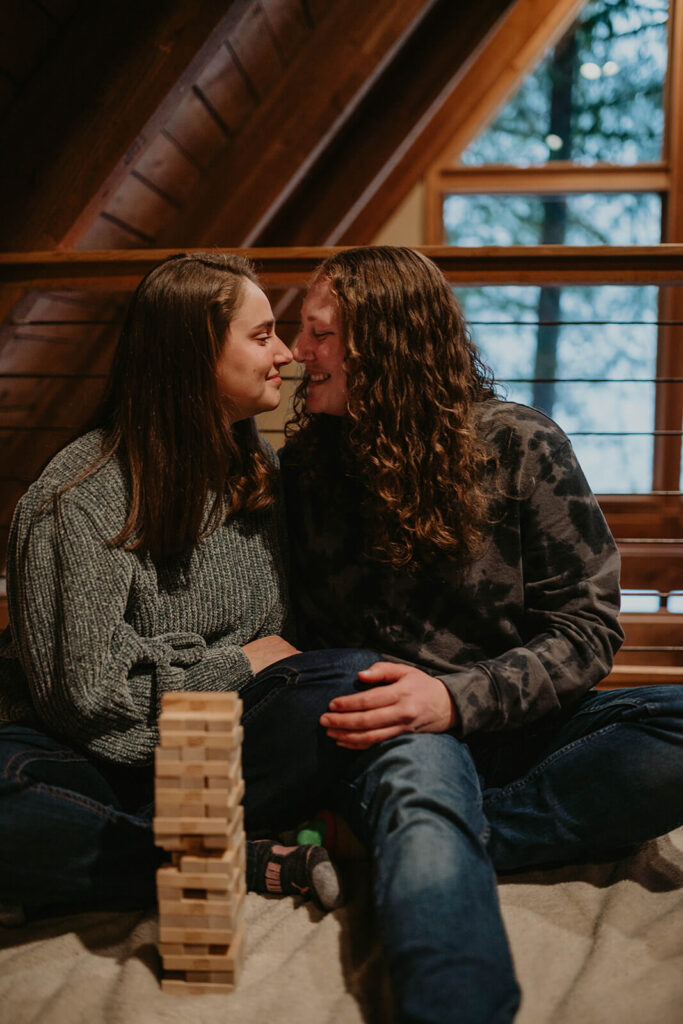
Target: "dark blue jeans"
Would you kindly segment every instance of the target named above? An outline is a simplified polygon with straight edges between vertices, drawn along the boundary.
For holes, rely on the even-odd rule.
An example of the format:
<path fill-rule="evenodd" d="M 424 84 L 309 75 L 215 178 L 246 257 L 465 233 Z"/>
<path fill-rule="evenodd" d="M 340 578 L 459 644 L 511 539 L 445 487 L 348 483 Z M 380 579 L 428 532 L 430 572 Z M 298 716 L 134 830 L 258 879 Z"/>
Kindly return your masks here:
<path fill-rule="evenodd" d="M 11 725 L 0 728 L 0 901 L 22 903 L 27 910 L 65 911 L 83 906 L 146 906 L 155 902 L 155 872 L 162 854 L 153 844 L 153 766 L 134 768 L 96 761 L 54 737 L 23 726 Z M 243 772 L 246 784 L 245 815 L 247 831 L 261 831 L 295 823 L 319 809 L 332 782 L 338 781 L 352 758 L 326 738 L 317 720 L 333 696 L 355 689 L 358 671 L 378 659 L 371 651 L 314 651 L 295 656 L 261 671 L 241 693 L 244 707 Z"/>
<path fill-rule="evenodd" d="M 588 693 L 576 708 L 551 721 L 537 722 L 525 729 L 462 743 L 449 734 L 404 735 L 374 748 L 353 764 L 353 776 L 339 789 L 341 805 L 373 851 L 376 913 L 400 1022 L 457 1022 L 461 1024 L 500 1024 L 513 1020 L 520 998 L 498 904 L 494 872 L 578 861 L 614 855 L 683 824 L 683 686 L 663 686 Z"/>
<path fill-rule="evenodd" d="M 498 905 L 494 871 L 586 859 L 662 834 L 683 822 L 683 687 L 654 687 L 588 694 L 573 711 L 512 733 L 462 742 L 449 734 L 402 735 L 359 755 L 338 749 L 322 732 L 317 720 L 333 696 L 357 688 L 356 671 L 375 660 L 373 652 L 327 651 L 296 655 L 264 670 L 243 690 L 245 737 L 243 757 L 246 823 L 251 830 L 290 824 L 329 801 L 344 812 L 367 844 L 373 858 L 376 913 L 394 990 L 397 1018 L 403 1022 L 457 1021 L 484 1024 L 512 1021 L 520 997 Z M 95 903 L 139 904 L 153 901 L 156 861 L 150 826 L 151 769 L 107 769 L 30 730 L 8 727 L 0 731 L 0 898 L 33 905 Z"/>

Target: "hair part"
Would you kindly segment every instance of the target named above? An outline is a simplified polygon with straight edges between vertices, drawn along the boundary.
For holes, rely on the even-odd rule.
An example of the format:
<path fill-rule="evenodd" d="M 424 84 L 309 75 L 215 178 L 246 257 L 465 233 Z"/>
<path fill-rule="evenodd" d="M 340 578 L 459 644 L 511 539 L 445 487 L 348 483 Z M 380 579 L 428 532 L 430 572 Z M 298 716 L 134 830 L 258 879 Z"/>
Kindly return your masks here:
<path fill-rule="evenodd" d="M 129 508 L 125 525 L 110 543 L 150 554 L 156 561 L 183 554 L 223 523 L 227 515 L 264 509 L 274 502 L 273 463 L 264 450 L 251 419 L 232 424 L 216 378 L 216 365 L 230 324 L 241 306 L 245 281 L 259 282 L 252 263 L 241 256 L 216 253 L 181 253 L 164 260 L 145 276 L 133 294 L 111 365 L 105 395 L 88 427 L 103 429 L 102 455 L 79 480 L 114 456 L 120 460 L 129 485 Z"/>
<path fill-rule="evenodd" d="M 495 396 L 494 380 L 471 340 L 461 310 L 445 277 L 432 261 L 411 249 L 389 245 L 347 249 L 327 258 L 317 270 L 310 287 L 324 277 L 339 303 L 348 374 L 348 411 L 342 434 L 347 469 L 364 487 L 363 512 L 369 535 L 369 555 L 400 568 L 417 559 L 423 563 L 444 554 L 459 560 L 473 557 L 483 540 L 489 501 L 483 476 L 493 457 L 477 434 L 474 418 L 475 404 Z M 286 433 L 309 467 L 305 474 L 312 483 L 325 458 L 321 443 L 325 430 L 322 417 L 305 412 L 305 380 L 296 393 L 294 418 Z"/>

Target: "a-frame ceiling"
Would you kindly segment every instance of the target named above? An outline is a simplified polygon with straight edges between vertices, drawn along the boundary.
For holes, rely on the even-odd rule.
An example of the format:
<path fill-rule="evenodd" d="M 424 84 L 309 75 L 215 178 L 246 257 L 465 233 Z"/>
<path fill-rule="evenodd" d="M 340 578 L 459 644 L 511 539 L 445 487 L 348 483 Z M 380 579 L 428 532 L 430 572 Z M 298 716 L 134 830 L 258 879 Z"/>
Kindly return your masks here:
<path fill-rule="evenodd" d="M 0 221 L 0 249 L 7 251 L 351 243 L 367 243 L 410 191 L 425 167 L 405 155 L 419 149 L 442 105 L 447 102 L 477 51 L 512 4 L 508 0 L 186 0 L 3 0 L 0 10 L 0 136 L 3 152 Z M 125 295 L 3 291 L 0 310 L 0 561 L 12 507 L 44 461 L 80 426 L 97 399 L 121 318 Z"/>

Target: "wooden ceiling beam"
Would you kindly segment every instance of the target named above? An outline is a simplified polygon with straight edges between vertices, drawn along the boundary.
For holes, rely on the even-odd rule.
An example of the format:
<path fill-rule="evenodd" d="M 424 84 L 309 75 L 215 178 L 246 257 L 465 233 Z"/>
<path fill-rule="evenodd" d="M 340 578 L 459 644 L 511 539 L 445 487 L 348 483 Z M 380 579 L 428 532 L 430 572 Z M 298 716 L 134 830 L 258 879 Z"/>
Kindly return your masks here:
<path fill-rule="evenodd" d="M 84 211 L 102 204 L 103 191 L 111 190 L 128 168 L 127 163 L 140 152 L 139 132 L 151 119 L 166 116 L 165 98 L 193 77 L 206 59 L 205 46 L 215 30 L 225 32 L 225 21 L 241 16 L 249 0 L 146 0 L 145 4 L 136 0 L 83 0 L 3 123 L 0 145 L 13 158 L 4 160 L 0 224 L 0 248 L 22 250 L 74 244 L 83 225 Z"/>
<path fill-rule="evenodd" d="M 641 284 L 683 285 L 683 243 L 648 246 L 492 246 L 470 247 L 424 246 L 416 248 L 435 261 L 449 281 L 462 284 L 532 283 Z M 0 253 L 0 296 L 5 289 L 65 290 L 99 294 L 131 291 L 146 272 L 178 249 L 158 250 L 116 250 L 105 252 Z M 255 262 L 264 286 L 270 288 L 303 287 L 322 260 L 344 247 L 301 247 L 227 249 L 218 251 L 239 252 Z"/>
<path fill-rule="evenodd" d="M 172 227 L 173 237 L 162 238 L 165 245 L 183 236 L 210 245 L 251 245 L 264 226 L 268 223 L 349 118 L 400 47 L 437 0 L 372 0 L 336 0 L 296 53 L 272 92 L 267 96 L 234 141 L 214 163 L 193 206 L 186 208 L 181 225 Z"/>
<path fill-rule="evenodd" d="M 354 243 L 368 240 L 368 233 L 363 227 L 356 236 L 350 230 L 364 210 L 372 220 L 371 205 L 381 186 L 452 91 L 472 55 L 509 5 L 510 0 L 469 0 L 456 4 L 448 0 L 437 0 L 352 117 L 336 135 L 279 213 L 263 229 L 252 243 L 261 245 L 298 244 L 334 244 L 341 240 Z"/>

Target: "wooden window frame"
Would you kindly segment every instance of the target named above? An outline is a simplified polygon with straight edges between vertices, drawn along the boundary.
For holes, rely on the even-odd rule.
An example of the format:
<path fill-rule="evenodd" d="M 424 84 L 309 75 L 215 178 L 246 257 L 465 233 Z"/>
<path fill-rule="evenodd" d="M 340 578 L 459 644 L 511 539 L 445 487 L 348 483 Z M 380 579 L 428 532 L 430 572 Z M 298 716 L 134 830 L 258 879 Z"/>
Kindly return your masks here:
<path fill-rule="evenodd" d="M 665 85 L 665 130 L 662 161 L 626 166 L 603 163 L 586 166 L 561 161 L 521 168 L 503 165 L 458 166 L 458 158 L 471 141 L 486 128 L 524 79 L 574 18 L 584 4 L 566 3 L 560 13 L 556 4 L 549 8 L 523 58 L 493 107 L 483 88 L 492 54 L 524 26 L 521 20 L 516 28 L 513 20 L 529 15 L 534 4 L 520 0 L 498 34 L 478 56 L 466 87 L 480 97 L 468 113 L 467 130 L 456 133 L 456 139 L 432 165 L 426 177 L 425 204 L 425 241 L 430 245 L 444 245 L 443 200 L 450 194 L 568 194 L 604 192 L 657 192 L 663 199 L 662 242 L 677 243 L 683 242 L 683 0 L 670 0 L 668 69 Z M 652 491 L 677 492 L 680 486 L 683 384 L 677 383 L 655 385 L 654 439 Z M 659 293 L 656 377 L 669 379 L 683 377 L 683 343 L 680 339 L 683 316 L 683 288 L 665 288 Z"/>

